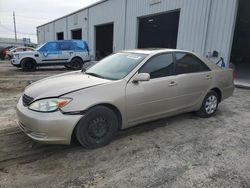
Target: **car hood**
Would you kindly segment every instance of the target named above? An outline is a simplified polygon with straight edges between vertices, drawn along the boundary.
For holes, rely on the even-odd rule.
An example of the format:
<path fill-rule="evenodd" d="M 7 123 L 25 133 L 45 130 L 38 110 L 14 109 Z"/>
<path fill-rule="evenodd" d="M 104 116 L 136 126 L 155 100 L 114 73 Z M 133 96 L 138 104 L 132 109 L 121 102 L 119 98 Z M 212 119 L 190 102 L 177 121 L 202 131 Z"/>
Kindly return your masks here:
<path fill-rule="evenodd" d="M 63 95 L 69 93 L 79 90 L 88 88 L 93 87 L 111 82 L 113 81 L 109 80 L 103 79 L 88 75 L 85 74 L 80 71 L 75 71 L 73 72 L 61 74 L 43 79 L 39 81 L 35 82 L 28 86 L 26 88 L 24 93 L 29 96 L 35 99 L 45 98 L 52 97 L 58 97 Z"/>
<path fill-rule="evenodd" d="M 17 55 L 31 55 L 39 53 L 36 51 L 22 51 L 20 52 L 15 52 L 12 54 Z"/>

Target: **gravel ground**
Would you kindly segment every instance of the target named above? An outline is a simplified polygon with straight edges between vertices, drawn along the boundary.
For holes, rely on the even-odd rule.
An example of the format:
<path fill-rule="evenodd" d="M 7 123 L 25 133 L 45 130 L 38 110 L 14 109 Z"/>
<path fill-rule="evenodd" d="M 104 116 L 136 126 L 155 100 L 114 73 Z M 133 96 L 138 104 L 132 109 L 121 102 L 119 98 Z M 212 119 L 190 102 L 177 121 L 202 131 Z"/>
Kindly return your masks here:
<path fill-rule="evenodd" d="M 75 144 L 71 146 L 45 145 L 36 143 L 23 134 L 16 126 L 15 106 L 19 97 L 28 81 L 34 81 L 52 75 L 68 71 L 63 68 L 44 68 L 32 73 L 25 73 L 13 67 L 7 62 L 0 62 L 0 187 L 109 187 L 207 187 L 234 188 L 241 187 L 250 188 L 250 90 L 236 89 L 233 97 L 223 102 L 220 106 L 217 115 L 209 119 L 200 119 L 190 113 L 145 124 L 120 132 L 112 143 L 105 147 L 93 150 L 86 150 Z"/>

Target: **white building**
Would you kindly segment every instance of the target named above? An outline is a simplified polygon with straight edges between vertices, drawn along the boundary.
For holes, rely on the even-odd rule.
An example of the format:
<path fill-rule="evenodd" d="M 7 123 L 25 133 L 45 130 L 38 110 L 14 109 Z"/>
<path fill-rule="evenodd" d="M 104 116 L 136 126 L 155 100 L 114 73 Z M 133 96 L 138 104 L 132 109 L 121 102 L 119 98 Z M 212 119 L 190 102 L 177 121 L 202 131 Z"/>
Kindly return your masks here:
<path fill-rule="evenodd" d="M 236 61 L 243 61 L 242 58 L 247 58 L 248 51 L 250 51 L 250 43 L 248 38 L 250 38 L 250 6 L 249 0 L 105 0 L 57 19 L 43 25 L 37 27 L 38 43 L 42 43 L 50 40 L 65 39 L 82 39 L 88 41 L 92 56 L 101 57 L 113 52 L 125 49 L 155 47 L 163 47 L 183 49 L 197 52 L 205 56 L 212 56 L 223 57 L 226 63 L 229 64 L 231 56 Z M 248 50 L 240 50 L 248 46 Z"/>

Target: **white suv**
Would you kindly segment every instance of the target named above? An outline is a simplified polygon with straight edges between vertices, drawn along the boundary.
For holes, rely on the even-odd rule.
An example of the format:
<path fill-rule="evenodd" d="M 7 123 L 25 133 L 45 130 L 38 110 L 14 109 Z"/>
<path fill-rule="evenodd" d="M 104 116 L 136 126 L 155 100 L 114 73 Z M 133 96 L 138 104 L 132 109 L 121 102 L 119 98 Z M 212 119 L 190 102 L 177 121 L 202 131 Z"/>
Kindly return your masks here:
<path fill-rule="evenodd" d="M 43 66 L 62 65 L 73 70 L 77 70 L 81 69 L 84 63 L 90 60 L 89 50 L 88 46 L 86 42 L 82 40 L 61 40 L 59 41 L 51 41 L 46 43 L 42 45 L 34 51 L 26 52 L 20 52 L 14 53 L 14 57 L 11 60 L 12 65 L 18 67 L 22 68 L 22 70 L 27 71 L 31 71 L 35 70 L 37 66 Z"/>

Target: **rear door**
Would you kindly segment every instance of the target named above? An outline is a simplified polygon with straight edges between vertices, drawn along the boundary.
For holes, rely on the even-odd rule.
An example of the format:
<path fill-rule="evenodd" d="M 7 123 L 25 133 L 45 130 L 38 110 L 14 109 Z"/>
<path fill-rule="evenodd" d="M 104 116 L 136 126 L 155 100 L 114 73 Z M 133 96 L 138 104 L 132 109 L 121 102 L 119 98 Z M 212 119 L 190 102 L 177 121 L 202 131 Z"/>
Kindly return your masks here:
<path fill-rule="evenodd" d="M 58 58 L 61 63 L 63 63 L 70 62 L 70 61 L 74 54 L 74 50 L 73 43 L 69 41 L 63 41 L 58 43 L 60 52 L 58 55 Z"/>
<path fill-rule="evenodd" d="M 176 76 L 173 75 L 174 61 L 172 53 L 164 53 L 153 57 L 146 62 L 138 72 L 139 73 L 149 73 L 151 77 L 149 81 L 141 82 L 137 83 L 133 83 L 133 79 L 130 80 L 127 85 L 126 90 L 127 119 L 128 119 L 130 125 L 136 124 L 145 121 L 150 120 L 161 117 L 169 112 L 174 110 L 177 106 L 176 105 L 176 93 L 177 91 L 175 86 L 176 80 Z"/>
<path fill-rule="evenodd" d="M 177 77 L 178 98 L 179 108 L 186 108 L 190 107 L 194 105 L 198 102 L 201 97 L 204 97 L 210 86 L 212 84 L 213 74 L 212 72 L 205 63 L 195 56 L 191 54 L 182 52 L 178 52 L 174 54 L 176 59 L 175 68 L 175 73 Z"/>

